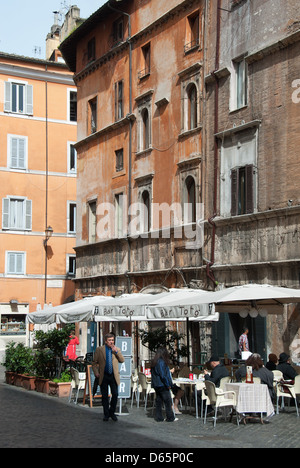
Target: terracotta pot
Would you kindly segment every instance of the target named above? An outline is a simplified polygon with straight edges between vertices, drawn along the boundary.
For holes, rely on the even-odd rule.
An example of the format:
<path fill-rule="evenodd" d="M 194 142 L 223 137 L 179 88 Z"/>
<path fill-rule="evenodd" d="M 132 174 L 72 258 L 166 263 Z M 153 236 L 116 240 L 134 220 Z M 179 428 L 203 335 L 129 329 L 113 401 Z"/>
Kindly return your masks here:
<path fill-rule="evenodd" d="M 40 377 L 36 377 L 35 380 L 35 389 L 37 392 L 44 393 L 49 393 L 49 379 L 47 379 Z"/>
<path fill-rule="evenodd" d="M 71 382 L 60 382 L 58 383 L 50 381 L 49 384 L 49 395 L 56 396 L 60 398 L 64 398 L 69 397 L 71 386 Z"/>
<path fill-rule="evenodd" d="M 23 375 L 22 383 L 22 387 L 26 389 L 27 390 L 31 390 L 29 391 L 35 390 L 35 380 L 36 380 L 35 376 L 25 375 Z"/>
<path fill-rule="evenodd" d="M 16 373 L 14 379 L 14 385 L 18 387 L 22 387 L 23 375 L 24 374 L 20 374 Z"/>
<path fill-rule="evenodd" d="M 6 379 L 6 383 L 10 385 L 13 385 L 14 383 L 15 376 L 15 372 L 10 371 L 6 371 L 5 373 Z"/>

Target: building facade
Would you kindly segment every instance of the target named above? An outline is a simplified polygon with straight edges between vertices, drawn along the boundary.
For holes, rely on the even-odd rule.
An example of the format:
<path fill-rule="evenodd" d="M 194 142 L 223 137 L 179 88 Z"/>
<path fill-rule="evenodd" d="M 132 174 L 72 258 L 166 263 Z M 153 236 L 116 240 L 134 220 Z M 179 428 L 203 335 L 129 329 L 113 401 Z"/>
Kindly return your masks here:
<path fill-rule="evenodd" d="M 300 245 L 299 241 L 300 187 L 298 181 L 300 170 L 298 150 L 300 117 L 299 98 L 299 41 L 300 37 L 298 3 L 294 1 L 234 1 L 224 0 L 209 2 L 210 7 L 207 12 L 208 36 L 205 69 L 206 102 L 205 181 L 205 218 L 210 221 L 207 233 L 212 238 L 204 255 L 210 260 L 209 273 L 213 280 L 226 287 L 248 283 L 266 283 L 284 287 L 299 288 Z M 292 355 L 295 362 L 299 362 L 300 352 L 299 343 L 299 308 L 290 306 L 282 316 L 271 316 L 245 319 L 252 331 L 252 345 L 265 357 L 269 352 L 280 353 L 284 351 Z M 218 332 L 219 347 L 225 347 L 232 356 L 244 319 L 234 314 L 222 314 Z"/>
<path fill-rule="evenodd" d="M 11 340 L 26 342 L 25 318 L 27 314 L 47 305 L 59 305 L 74 295 L 76 218 L 76 151 L 74 145 L 77 139 L 76 95 L 77 91 L 71 74 L 65 64 L 1 53 L 0 58 L 0 207 L 1 214 L 0 243 L 0 316 L 1 320 L 0 341 L 0 354 L 4 351 L 6 343 Z"/>
<path fill-rule="evenodd" d="M 175 287 L 196 286 L 206 290 L 254 282 L 299 288 L 299 243 L 298 239 L 299 197 L 297 148 L 299 116 L 298 42 L 300 38 L 297 2 L 252 0 L 172 1 L 123 0 L 107 2 L 62 43 L 61 50 L 78 86 L 78 192 L 76 298 L 91 294 L 117 294 L 142 290 L 146 287 Z M 221 321 L 210 330 L 192 327 L 193 363 L 199 351 L 208 349 L 208 339 L 214 352 L 235 356 L 239 334 L 245 322 L 250 328 L 251 347 L 265 358 L 269 352 L 289 351 L 297 362 L 299 355 L 299 310 L 291 306 L 280 316 L 244 318 L 234 314 L 221 314 Z"/>

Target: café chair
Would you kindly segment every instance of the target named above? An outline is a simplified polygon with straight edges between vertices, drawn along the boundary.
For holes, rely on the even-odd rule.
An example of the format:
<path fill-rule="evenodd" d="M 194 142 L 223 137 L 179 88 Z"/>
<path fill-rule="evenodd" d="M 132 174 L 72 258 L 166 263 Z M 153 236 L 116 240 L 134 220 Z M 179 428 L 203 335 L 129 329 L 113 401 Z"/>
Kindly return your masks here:
<path fill-rule="evenodd" d="M 299 412 L 297 402 L 296 392 L 300 393 L 299 382 L 299 378 L 300 376 L 296 376 L 294 385 L 287 384 L 282 381 L 277 382 L 276 389 L 276 414 L 279 414 L 279 400 L 281 397 L 281 408 L 284 408 L 284 398 L 288 398 L 290 404 L 290 399 L 294 399 L 297 415 L 298 418 L 299 416 Z"/>
<path fill-rule="evenodd" d="M 77 389 L 75 401 L 73 400 L 75 404 L 77 404 L 79 393 L 80 390 L 84 390 L 85 389 L 86 377 L 86 373 L 84 372 L 79 372 L 79 370 L 72 367 L 70 370 L 71 376 L 72 377 L 71 386 L 69 397 L 69 403 L 71 402 L 74 390 L 76 391 Z"/>
<path fill-rule="evenodd" d="M 140 372 L 138 378 L 139 383 L 141 387 L 141 393 L 144 392 L 145 392 L 145 412 L 147 408 L 147 405 L 148 395 L 151 394 L 155 393 L 155 391 L 151 386 L 151 382 L 147 382 L 147 379 L 145 374 Z"/>
<path fill-rule="evenodd" d="M 278 370 L 274 370 L 272 371 L 273 375 L 273 386 L 275 390 L 276 393 L 276 389 L 277 383 L 281 380 L 283 380 L 283 373 L 280 371 Z"/>
<path fill-rule="evenodd" d="M 133 406 L 133 402 L 134 396 L 135 396 L 137 404 L 137 407 L 139 407 L 139 395 L 142 391 L 142 388 L 138 381 L 138 376 L 139 375 L 135 374 L 131 376 L 131 390 L 132 394 L 131 403 L 131 409 Z"/>
<path fill-rule="evenodd" d="M 220 380 L 220 389 L 224 391 L 225 391 L 225 386 L 226 384 L 231 382 L 231 377 L 229 376 L 227 377 L 225 377 Z"/>
<path fill-rule="evenodd" d="M 214 383 L 209 381 L 205 381 L 206 391 L 211 405 L 215 407 L 215 414 L 213 417 L 214 423 L 214 427 L 216 426 L 217 418 L 217 413 L 219 408 L 229 407 L 236 408 L 236 393 L 232 391 L 226 392 L 216 388 Z M 205 417 L 204 424 L 206 424 L 207 414 L 207 406 L 206 404 Z M 237 423 L 239 426 L 239 421 L 237 416 Z M 225 420 L 226 418 L 226 412 L 225 414 Z"/>

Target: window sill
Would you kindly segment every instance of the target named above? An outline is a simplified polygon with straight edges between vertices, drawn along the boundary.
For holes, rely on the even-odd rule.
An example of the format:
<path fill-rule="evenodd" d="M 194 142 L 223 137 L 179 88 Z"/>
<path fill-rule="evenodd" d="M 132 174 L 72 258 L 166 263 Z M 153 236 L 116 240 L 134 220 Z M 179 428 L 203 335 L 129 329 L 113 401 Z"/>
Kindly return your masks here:
<path fill-rule="evenodd" d="M 153 148 L 151 147 L 148 148 L 137 152 L 136 151 L 136 156 L 138 157 L 149 154 L 152 152 Z"/>
<path fill-rule="evenodd" d="M 248 108 L 248 104 L 245 105 L 234 109 L 231 109 L 229 112 L 229 114 L 233 114 L 246 109 Z"/>
<path fill-rule="evenodd" d="M 200 125 L 195 128 L 187 130 L 183 130 L 178 136 L 178 139 L 184 138 L 184 137 L 192 135 L 197 133 L 201 131 L 202 129 L 202 125 Z"/>

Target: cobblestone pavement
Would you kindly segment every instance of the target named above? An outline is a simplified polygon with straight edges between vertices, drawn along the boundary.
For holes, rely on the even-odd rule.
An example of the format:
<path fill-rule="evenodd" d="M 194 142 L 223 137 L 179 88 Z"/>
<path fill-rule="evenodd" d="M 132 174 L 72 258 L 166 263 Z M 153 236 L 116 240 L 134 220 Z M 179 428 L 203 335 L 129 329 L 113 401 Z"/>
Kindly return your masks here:
<path fill-rule="evenodd" d="M 237 426 L 235 420 L 232 422 L 218 421 L 215 430 L 210 419 L 205 426 L 188 411 L 178 417 L 178 421 L 171 423 L 164 422 L 160 423 L 155 422 L 152 416 L 152 408 L 145 411 L 143 406 L 131 408 L 129 401 L 122 409 L 122 413 L 117 423 L 110 420 L 104 423 L 102 407 L 99 403 L 93 408 L 80 404 L 68 403 L 68 399 L 60 399 L 0 383 L 0 448 L 92 448 L 121 449 L 124 454 L 124 449 L 149 449 L 173 451 L 184 449 L 197 453 L 197 449 L 206 448 L 300 448 L 299 430 L 300 421 L 293 406 L 285 412 L 272 417 L 269 424 L 263 425 L 257 422 Z"/>

